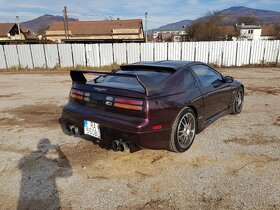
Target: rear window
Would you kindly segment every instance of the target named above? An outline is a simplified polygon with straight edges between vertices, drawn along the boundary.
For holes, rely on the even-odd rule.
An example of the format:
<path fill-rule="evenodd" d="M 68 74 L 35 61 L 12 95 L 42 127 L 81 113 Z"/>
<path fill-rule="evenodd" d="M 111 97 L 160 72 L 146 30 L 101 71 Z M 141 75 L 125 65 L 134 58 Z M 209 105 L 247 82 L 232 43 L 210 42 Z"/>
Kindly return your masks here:
<path fill-rule="evenodd" d="M 173 73 L 170 71 L 165 71 L 150 69 L 145 70 L 143 69 L 126 69 L 124 70 L 119 70 L 115 73 L 124 74 L 139 75 L 143 75 L 148 77 L 155 83 L 159 83 L 165 79 Z M 136 78 L 112 76 L 101 76 L 95 81 L 98 83 L 106 82 L 123 83 L 135 84 L 139 84 Z"/>

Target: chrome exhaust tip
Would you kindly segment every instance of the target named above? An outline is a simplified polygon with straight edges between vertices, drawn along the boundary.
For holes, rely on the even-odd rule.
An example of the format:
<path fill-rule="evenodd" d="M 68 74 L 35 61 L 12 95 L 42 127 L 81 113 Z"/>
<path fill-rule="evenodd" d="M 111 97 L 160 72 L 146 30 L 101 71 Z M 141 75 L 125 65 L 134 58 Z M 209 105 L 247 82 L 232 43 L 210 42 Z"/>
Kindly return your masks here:
<path fill-rule="evenodd" d="M 128 150 L 128 148 L 129 148 L 127 143 L 125 142 L 120 141 L 119 145 L 120 149 L 120 151 L 123 151 L 121 152 Z"/>
<path fill-rule="evenodd" d="M 127 142 L 123 142 L 122 140 L 115 140 L 113 141 L 112 142 L 112 149 L 115 151 L 120 151 L 122 152 L 128 149 L 129 148 Z"/>
<path fill-rule="evenodd" d="M 79 130 L 78 127 L 74 126 L 75 125 L 71 125 L 67 127 L 69 128 L 67 129 L 71 135 L 78 135 L 79 134 Z"/>
<path fill-rule="evenodd" d="M 119 140 L 116 140 L 112 141 L 112 149 L 115 151 L 121 151 L 120 145 L 120 141 Z"/>

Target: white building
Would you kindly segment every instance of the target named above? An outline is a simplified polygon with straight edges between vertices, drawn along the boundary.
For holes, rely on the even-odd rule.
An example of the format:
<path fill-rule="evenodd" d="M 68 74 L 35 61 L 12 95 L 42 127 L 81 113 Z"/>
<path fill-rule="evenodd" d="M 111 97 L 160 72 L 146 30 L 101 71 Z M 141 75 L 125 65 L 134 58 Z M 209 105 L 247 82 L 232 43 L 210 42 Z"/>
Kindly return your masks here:
<path fill-rule="evenodd" d="M 243 23 L 240 25 L 236 25 L 236 27 L 239 31 L 239 36 L 237 37 L 233 37 L 233 40 L 267 40 L 272 38 L 274 37 L 268 36 L 262 36 L 262 27 L 259 25 L 246 25 Z"/>
<path fill-rule="evenodd" d="M 253 25 L 248 25 L 242 24 L 240 27 L 240 38 L 243 39 L 243 38 L 247 40 L 260 40 L 261 38 L 261 34 L 262 30 L 261 26 Z"/>

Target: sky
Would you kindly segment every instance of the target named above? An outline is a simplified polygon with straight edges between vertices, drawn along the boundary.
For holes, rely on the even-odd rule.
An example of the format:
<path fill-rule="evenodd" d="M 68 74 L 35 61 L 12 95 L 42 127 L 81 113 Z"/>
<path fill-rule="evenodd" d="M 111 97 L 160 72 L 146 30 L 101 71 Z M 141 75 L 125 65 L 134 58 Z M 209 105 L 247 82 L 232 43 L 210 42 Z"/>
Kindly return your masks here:
<path fill-rule="evenodd" d="M 82 20 L 103 20 L 110 17 L 114 19 L 118 18 L 123 19 L 136 18 L 140 18 L 144 19 L 146 11 L 148 14 L 148 29 L 155 28 L 170 23 L 186 19 L 195 19 L 204 15 L 209 11 L 226 9 L 232 6 L 244 6 L 259 9 L 271 10 L 280 12 L 280 0 L 79 0 L 43 0 L 39 1 L 31 0 L 0 0 L 0 22 L 15 22 L 16 16 L 19 16 L 21 22 L 33 19 L 45 14 L 58 15 L 62 15 L 63 6 L 66 5 L 68 9 L 68 16 Z"/>

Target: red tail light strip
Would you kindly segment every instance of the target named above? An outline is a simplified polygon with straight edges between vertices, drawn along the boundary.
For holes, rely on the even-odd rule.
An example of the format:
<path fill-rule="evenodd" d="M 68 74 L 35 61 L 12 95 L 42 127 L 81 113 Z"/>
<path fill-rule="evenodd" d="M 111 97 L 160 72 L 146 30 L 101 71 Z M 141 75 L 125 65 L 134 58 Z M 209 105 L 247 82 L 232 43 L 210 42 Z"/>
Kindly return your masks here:
<path fill-rule="evenodd" d="M 72 98 L 82 100 L 85 98 L 82 96 L 71 93 L 70 96 Z"/>
<path fill-rule="evenodd" d="M 72 89 L 70 93 L 70 97 L 76 99 L 80 100 L 84 100 L 84 92 L 82 91 L 77 90 L 73 89 Z"/>
<path fill-rule="evenodd" d="M 133 105 L 143 105 L 143 101 L 139 100 L 131 99 L 119 98 L 115 98 L 115 100 L 113 101 L 120 103 L 130 104 Z"/>
<path fill-rule="evenodd" d="M 115 107 L 127 109 L 140 111 L 141 109 L 142 111 L 142 106 L 138 106 L 126 104 L 118 103 L 114 103 L 114 105 Z"/>
<path fill-rule="evenodd" d="M 141 100 L 132 99 L 124 98 L 115 98 L 114 101 L 114 106 L 120 108 L 126 109 L 135 110 L 139 111 L 143 109 L 142 104 L 143 106 L 143 101 Z"/>
<path fill-rule="evenodd" d="M 71 93 L 74 94 L 83 96 L 84 94 L 84 92 L 82 91 L 77 90 L 73 89 L 72 88 Z"/>

